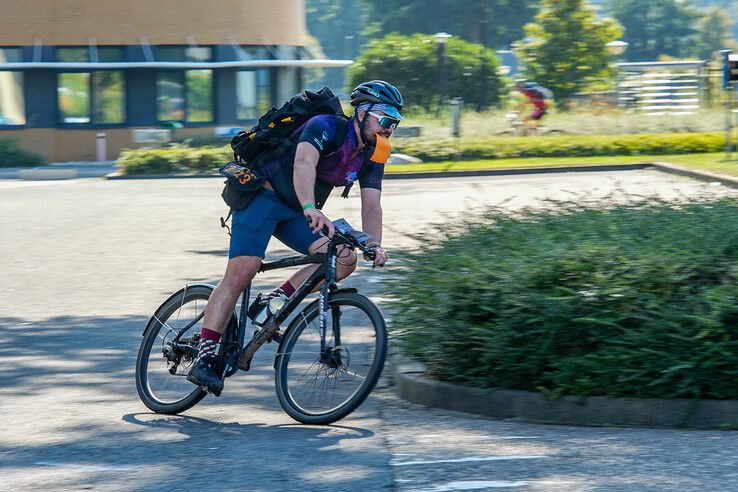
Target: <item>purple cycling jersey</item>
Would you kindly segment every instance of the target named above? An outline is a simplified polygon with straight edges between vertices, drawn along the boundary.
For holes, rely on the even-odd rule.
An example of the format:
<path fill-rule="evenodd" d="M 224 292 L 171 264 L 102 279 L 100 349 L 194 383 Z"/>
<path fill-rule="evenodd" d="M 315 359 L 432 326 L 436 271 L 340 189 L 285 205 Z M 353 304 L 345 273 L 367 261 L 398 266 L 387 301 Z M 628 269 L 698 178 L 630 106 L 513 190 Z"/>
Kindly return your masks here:
<path fill-rule="evenodd" d="M 384 168 L 384 164 L 369 160 L 367 154 L 372 148 L 368 147 L 357 153 L 358 138 L 354 130 L 353 117 L 348 122 L 348 129 L 342 142 L 336 141 L 341 137 L 336 125 L 347 123 L 338 121 L 336 115 L 320 115 L 312 118 L 294 132 L 289 138 L 297 143 L 306 142 L 312 145 L 320 154 L 316 170 L 317 179 L 333 187 L 349 185 L 358 180 L 361 187 L 373 188 L 380 190 Z M 289 174 L 293 173 L 295 151 L 293 150 L 284 154 L 272 162 L 265 165 L 262 172 L 270 181 L 278 169 Z"/>

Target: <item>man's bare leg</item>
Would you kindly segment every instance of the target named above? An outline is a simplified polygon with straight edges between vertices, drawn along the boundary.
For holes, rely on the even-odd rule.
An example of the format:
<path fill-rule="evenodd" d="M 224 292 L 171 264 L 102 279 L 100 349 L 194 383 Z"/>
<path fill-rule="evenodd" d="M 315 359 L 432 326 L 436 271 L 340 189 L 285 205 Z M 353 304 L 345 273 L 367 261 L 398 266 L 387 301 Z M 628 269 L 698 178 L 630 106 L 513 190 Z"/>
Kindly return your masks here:
<path fill-rule="evenodd" d="M 253 256 L 239 256 L 229 260 L 224 277 L 213 292 L 209 299 L 203 322 L 203 328 L 222 334 L 240 295 L 248 283 L 254 278 L 262 263 L 262 258 Z"/>

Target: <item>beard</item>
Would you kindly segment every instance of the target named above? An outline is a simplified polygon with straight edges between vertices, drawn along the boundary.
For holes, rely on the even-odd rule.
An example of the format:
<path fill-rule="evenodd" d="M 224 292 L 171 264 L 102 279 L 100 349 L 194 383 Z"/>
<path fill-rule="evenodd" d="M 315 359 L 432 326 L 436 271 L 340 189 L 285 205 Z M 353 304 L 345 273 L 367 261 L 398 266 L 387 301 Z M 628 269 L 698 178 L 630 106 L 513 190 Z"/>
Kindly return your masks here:
<path fill-rule="evenodd" d="M 369 146 L 375 146 L 376 144 L 376 133 L 367 134 L 366 129 L 364 129 L 363 133 L 362 138 L 365 144 Z"/>

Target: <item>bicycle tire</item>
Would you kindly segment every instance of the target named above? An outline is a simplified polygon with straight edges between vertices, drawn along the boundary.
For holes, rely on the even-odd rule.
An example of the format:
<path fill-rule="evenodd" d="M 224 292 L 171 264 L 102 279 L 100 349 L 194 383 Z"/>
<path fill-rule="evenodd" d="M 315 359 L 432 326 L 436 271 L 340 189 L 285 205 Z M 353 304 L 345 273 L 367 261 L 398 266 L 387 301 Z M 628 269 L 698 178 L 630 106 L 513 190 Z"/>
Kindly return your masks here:
<path fill-rule="evenodd" d="M 202 310 L 213 291 L 213 286 L 199 285 L 185 288 L 175 293 L 156 310 L 146 329 L 137 357 L 135 374 L 137 392 L 144 405 L 156 413 L 171 414 L 177 414 L 189 409 L 198 403 L 206 396 L 207 392 L 200 387 L 194 385 L 185 379 L 188 364 L 181 371 L 177 368 L 178 374 L 172 375 L 168 378 L 162 373 L 164 385 L 171 383 L 179 388 L 176 392 L 184 396 L 164 399 L 164 389 L 159 394 L 158 389 L 152 387 L 152 382 L 149 372 L 154 364 L 168 372 L 170 366 L 165 357 L 163 352 L 158 356 L 153 356 L 151 351 L 165 347 L 168 336 L 174 332 L 172 317 L 177 313 L 181 314 L 182 310 L 190 304 L 195 303 L 195 311 L 198 312 L 197 301 L 202 301 Z M 188 345 L 196 347 L 196 342 L 199 337 L 200 323 L 196 323 L 187 333 L 198 334 Z M 176 328 L 181 328 L 191 320 L 180 320 L 177 315 Z M 164 327 L 169 327 L 165 336 L 159 336 Z M 185 362 L 191 365 L 193 358 L 187 357 Z M 161 346 L 155 343 L 160 337 L 162 341 Z M 163 361 L 163 366 L 158 363 Z"/>
<path fill-rule="evenodd" d="M 317 301 L 309 305 L 293 319 L 284 336 L 277 354 L 275 380 L 277 396 L 281 406 L 289 416 L 301 423 L 325 425 L 344 418 L 361 405 L 374 388 L 381 374 L 386 356 L 388 339 L 385 321 L 378 307 L 364 296 L 354 292 L 338 292 L 329 298 L 328 326 L 329 334 L 325 337 L 329 346 L 335 345 L 332 328 L 337 307 L 340 323 L 341 344 L 339 350 L 331 349 L 338 360 L 331 364 L 321 360 L 320 342 L 319 335 L 311 327 L 320 326 L 315 322 L 319 315 L 319 305 Z M 342 385 L 350 380 L 358 381 L 358 386 L 337 404 L 328 404 L 328 409 L 308 405 L 303 396 L 299 396 L 293 376 L 300 377 L 317 391 L 319 386 L 330 391 L 325 382 L 317 382 L 323 370 L 326 382 L 332 377 L 333 389 L 338 389 L 339 379 Z M 352 363 L 351 359 L 358 360 L 355 356 L 364 351 L 372 353 L 371 364 Z M 368 366 L 362 377 L 361 366 Z M 311 372 L 316 372 L 315 376 L 310 382 Z M 357 324 L 349 329 L 350 323 Z M 367 320 L 361 320 L 362 313 Z M 299 350 L 295 350 L 299 342 Z"/>

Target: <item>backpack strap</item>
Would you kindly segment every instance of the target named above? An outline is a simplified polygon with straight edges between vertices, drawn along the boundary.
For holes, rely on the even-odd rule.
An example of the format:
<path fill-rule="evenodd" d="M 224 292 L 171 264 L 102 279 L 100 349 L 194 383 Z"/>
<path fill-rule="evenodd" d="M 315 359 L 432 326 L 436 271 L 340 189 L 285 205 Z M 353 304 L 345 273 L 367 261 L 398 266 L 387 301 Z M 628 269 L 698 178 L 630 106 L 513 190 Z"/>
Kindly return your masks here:
<path fill-rule="evenodd" d="M 225 218 L 221 217 L 220 218 L 221 227 L 226 229 L 229 236 L 232 236 L 230 227 L 227 224 L 227 222 L 231 217 L 233 209 L 229 208 L 228 214 Z"/>

